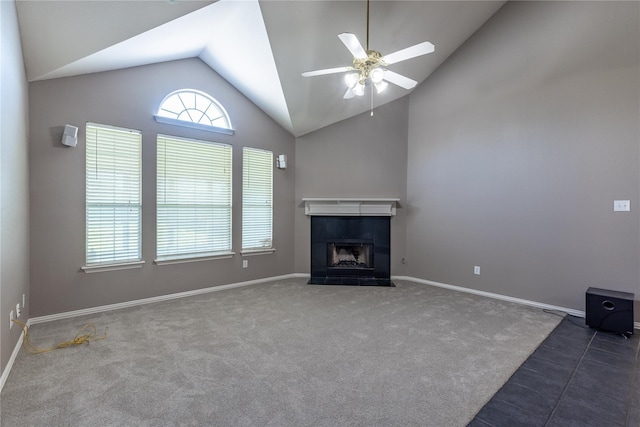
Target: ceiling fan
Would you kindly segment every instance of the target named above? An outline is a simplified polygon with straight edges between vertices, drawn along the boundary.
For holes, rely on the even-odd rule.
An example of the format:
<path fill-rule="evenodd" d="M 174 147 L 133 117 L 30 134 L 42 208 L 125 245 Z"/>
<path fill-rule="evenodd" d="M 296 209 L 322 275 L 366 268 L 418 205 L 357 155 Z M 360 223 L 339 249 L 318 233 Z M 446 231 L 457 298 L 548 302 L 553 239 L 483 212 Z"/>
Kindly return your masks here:
<path fill-rule="evenodd" d="M 417 85 L 416 81 L 387 69 L 386 67 L 393 64 L 419 56 L 434 52 L 435 46 L 430 42 L 426 41 L 406 48 L 384 56 L 379 52 L 374 50 L 369 50 L 369 0 L 367 0 L 367 29 L 366 51 L 362 46 L 357 37 L 351 33 L 342 33 L 337 35 L 353 56 L 353 65 L 341 67 L 303 72 L 302 77 L 308 77 L 354 71 L 344 76 L 348 89 L 342 98 L 347 99 L 364 95 L 365 88 L 373 83 L 379 94 L 388 86 L 387 82 L 394 84 L 408 90 L 413 88 Z"/>

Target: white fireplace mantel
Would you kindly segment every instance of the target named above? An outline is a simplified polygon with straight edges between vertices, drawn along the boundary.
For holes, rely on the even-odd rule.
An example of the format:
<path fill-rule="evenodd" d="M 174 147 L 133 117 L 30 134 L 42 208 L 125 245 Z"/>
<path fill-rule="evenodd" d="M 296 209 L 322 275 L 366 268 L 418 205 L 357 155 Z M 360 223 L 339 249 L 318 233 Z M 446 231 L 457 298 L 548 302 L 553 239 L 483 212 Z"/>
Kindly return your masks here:
<path fill-rule="evenodd" d="M 305 209 L 305 214 L 312 216 L 395 216 L 397 204 L 400 200 L 399 198 L 303 198 Z"/>

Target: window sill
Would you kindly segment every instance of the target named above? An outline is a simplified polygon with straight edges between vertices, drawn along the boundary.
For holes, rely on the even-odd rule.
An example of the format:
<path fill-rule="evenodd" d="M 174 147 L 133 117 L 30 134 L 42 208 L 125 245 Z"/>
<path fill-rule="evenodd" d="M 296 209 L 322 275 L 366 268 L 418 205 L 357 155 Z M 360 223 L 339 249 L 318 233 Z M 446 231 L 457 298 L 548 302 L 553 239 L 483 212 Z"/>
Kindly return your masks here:
<path fill-rule="evenodd" d="M 220 253 L 213 254 L 202 256 L 197 256 L 179 257 L 156 259 L 155 258 L 154 263 L 158 265 L 163 265 L 178 264 L 196 262 L 232 258 L 235 254 L 235 252 L 222 252 Z"/>
<path fill-rule="evenodd" d="M 217 133 L 229 135 L 234 135 L 236 130 L 232 129 L 224 128 L 219 127 L 211 126 L 195 123 L 159 116 L 154 116 L 157 122 L 161 123 L 174 125 L 191 128 Z"/>
<path fill-rule="evenodd" d="M 140 268 L 145 264 L 144 260 L 139 261 L 126 263 L 110 264 L 83 266 L 80 268 L 86 273 L 95 273 L 111 271 Z"/>
<path fill-rule="evenodd" d="M 266 255 L 274 253 L 277 250 L 274 248 L 266 248 L 264 249 L 258 249 L 244 250 L 240 252 L 242 256 Z"/>

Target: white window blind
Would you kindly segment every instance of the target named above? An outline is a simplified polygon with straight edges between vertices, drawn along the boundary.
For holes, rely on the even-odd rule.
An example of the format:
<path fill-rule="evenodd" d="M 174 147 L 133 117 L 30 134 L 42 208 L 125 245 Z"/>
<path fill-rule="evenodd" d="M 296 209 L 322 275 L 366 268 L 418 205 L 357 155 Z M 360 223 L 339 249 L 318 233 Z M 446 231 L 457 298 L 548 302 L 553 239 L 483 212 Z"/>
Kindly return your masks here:
<path fill-rule="evenodd" d="M 232 205 L 232 149 L 230 145 L 158 135 L 157 151 L 157 260 L 203 257 L 231 251 Z"/>
<path fill-rule="evenodd" d="M 118 128 L 87 122 L 86 130 L 86 265 L 113 264 L 141 261 L 141 151 L 142 139 L 140 131 Z"/>
<path fill-rule="evenodd" d="M 247 147 L 243 147 L 243 177 L 242 206 L 242 250 L 255 250 L 272 248 L 273 193 L 273 152 Z"/>

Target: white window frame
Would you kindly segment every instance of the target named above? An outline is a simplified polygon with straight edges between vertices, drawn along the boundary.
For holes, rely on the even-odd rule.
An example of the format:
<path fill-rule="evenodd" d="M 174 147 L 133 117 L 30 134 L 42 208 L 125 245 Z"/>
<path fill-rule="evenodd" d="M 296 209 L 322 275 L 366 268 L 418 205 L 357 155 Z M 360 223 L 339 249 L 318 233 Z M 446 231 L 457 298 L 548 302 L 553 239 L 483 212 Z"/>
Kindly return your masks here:
<path fill-rule="evenodd" d="M 273 169 L 274 157 L 272 151 L 243 146 L 243 176 L 242 199 L 242 255 L 254 255 L 274 252 L 273 243 Z"/>
<path fill-rule="evenodd" d="M 141 131 L 86 122 L 86 167 L 85 254 L 85 265 L 81 269 L 88 273 L 131 268 L 140 268 L 144 262 L 142 258 L 142 136 Z"/>
<path fill-rule="evenodd" d="M 156 264 L 170 264 L 224 258 L 228 258 L 234 255 L 232 251 L 232 154 L 232 145 L 159 134 L 157 140 L 157 163 Z"/>
<path fill-rule="evenodd" d="M 173 92 L 167 95 L 160 104 L 155 117 L 156 121 L 162 123 L 187 127 L 223 134 L 232 135 L 236 132 L 232 127 L 230 118 L 224 107 L 214 98 L 204 92 L 192 89 L 182 89 Z"/>

